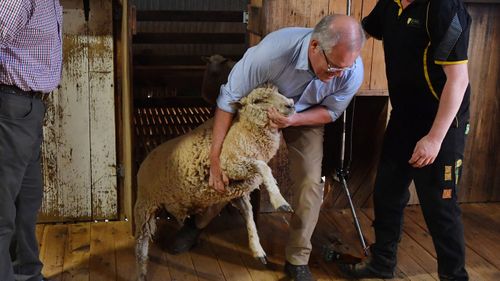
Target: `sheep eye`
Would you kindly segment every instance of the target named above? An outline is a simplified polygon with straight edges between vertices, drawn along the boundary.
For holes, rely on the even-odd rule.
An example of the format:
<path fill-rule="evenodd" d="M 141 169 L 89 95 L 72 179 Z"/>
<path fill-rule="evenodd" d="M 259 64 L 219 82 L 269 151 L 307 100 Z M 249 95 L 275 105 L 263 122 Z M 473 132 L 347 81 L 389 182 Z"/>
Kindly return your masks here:
<path fill-rule="evenodd" d="M 255 104 L 262 103 L 265 101 L 262 99 L 258 99 L 254 100 L 254 102 Z"/>

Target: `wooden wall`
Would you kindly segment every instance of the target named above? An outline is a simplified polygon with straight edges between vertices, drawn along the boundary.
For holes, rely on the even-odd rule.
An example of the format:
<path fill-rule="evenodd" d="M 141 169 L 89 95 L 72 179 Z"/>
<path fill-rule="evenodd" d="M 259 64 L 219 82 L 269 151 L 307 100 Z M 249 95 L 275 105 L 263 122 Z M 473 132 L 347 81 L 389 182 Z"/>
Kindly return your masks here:
<path fill-rule="evenodd" d="M 464 202 L 481 202 L 500 201 L 500 154 L 498 150 L 500 146 L 500 24 L 500 3 L 468 3 L 468 9 L 473 21 L 469 48 L 469 76 L 472 89 L 470 132 L 466 145 L 464 161 L 464 172 L 460 186 L 459 198 Z"/>
<path fill-rule="evenodd" d="M 42 161 L 44 176 L 44 197 L 39 221 L 75 221 L 95 219 L 114 219 L 117 215 L 116 162 L 114 93 L 113 43 L 111 17 L 111 2 L 103 0 L 91 0 L 90 22 L 85 21 L 82 0 L 62 0 L 63 9 L 63 67 L 60 87 L 50 95 L 47 105 L 47 110 L 44 127 L 44 142 L 42 148 Z"/>
<path fill-rule="evenodd" d="M 176 0 L 165 1 L 135 0 L 136 18 L 133 41 L 134 93 L 134 98 L 152 98 L 200 96 L 201 83 L 206 64 L 201 57 L 217 54 L 236 60 L 240 58 L 248 46 L 246 38 L 246 26 L 243 22 L 243 12 L 247 6 L 247 0 L 196 0 L 192 1 Z"/>

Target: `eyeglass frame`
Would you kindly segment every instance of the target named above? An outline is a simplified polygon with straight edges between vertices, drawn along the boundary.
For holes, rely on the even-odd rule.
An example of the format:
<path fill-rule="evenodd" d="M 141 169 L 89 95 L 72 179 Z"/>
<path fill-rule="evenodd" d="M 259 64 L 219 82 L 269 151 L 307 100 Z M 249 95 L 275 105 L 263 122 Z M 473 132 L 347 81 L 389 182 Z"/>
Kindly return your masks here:
<path fill-rule="evenodd" d="M 323 54 L 326 62 L 327 66 L 326 72 L 333 73 L 334 73 L 351 70 L 354 69 L 355 65 L 356 64 L 354 64 L 350 66 L 341 68 L 333 66 L 328 59 L 328 58 L 324 49 L 322 49 Z"/>

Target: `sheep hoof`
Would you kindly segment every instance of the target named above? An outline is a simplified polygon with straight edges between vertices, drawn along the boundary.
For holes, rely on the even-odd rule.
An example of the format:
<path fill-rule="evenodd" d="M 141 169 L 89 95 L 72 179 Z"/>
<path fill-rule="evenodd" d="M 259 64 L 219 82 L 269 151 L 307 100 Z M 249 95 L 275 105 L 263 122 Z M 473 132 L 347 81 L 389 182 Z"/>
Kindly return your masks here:
<path fill-rule="evenodd" d="M 262 264 L 267 265 L 267 260 L 266 256 L 261 256 L 263 257 L 257 257 Z"/>
<path fill-rule="evenodd" d="M 281 206 L 277 209 L 280 211 L 289 212 L 293 212 L 293 210 L 290 205 L 286 204 Z"/>

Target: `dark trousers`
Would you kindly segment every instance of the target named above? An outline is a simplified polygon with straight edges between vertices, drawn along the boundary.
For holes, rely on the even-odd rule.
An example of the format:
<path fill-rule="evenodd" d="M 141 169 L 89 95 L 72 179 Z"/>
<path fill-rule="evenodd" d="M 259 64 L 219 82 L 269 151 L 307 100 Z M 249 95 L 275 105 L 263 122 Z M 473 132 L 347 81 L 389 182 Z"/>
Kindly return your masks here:
<path fill-rule="evenodd" d="M 43 192 L 40 162 L 40 147 L 42 140 L 42 125 L 45 109 L 43 102 L 37 98 L 15 95 L 11 92 L 0 89 L 0 281 L 7 281 L 19 280 L 38 281 L 42 279 L 41 272 L 42 264 L 39 258 L 39 251 L 35 233 L 37 214 L 41 205 Z"/>
<path fill-rule="evenodd" d="M 432 237 L 438 260 L 438 274 L 441 280 L 469 280 L 465 267 L 465 250 L 463 228 L 460 209 L 457 202 L 457 186 L 461 170 L 466 134 L 468 127 L 467 122 L 463 122 L 456 127 L 450 128 L 442 144 L 441 149 L 434 163 L 423 168 L 413 168 L 408 163 L 416 143 L 426 133 L 426 129 L 419 129 L 417 124 L 412 124 L 391 118 L 386 132 L 382 154 L 378 169 L 374 192 L 374 201 L 375 217 L 374 226 L 376 238 L 376 243 L 371 246 L 373 257 L 373 267 L 378 270 L 387 272 L 394 271 L 397 261 L 397 247 L 401 236 L 404 210 L 410 196 L 408 188 L 413 178 L 426 223 Z"/>

